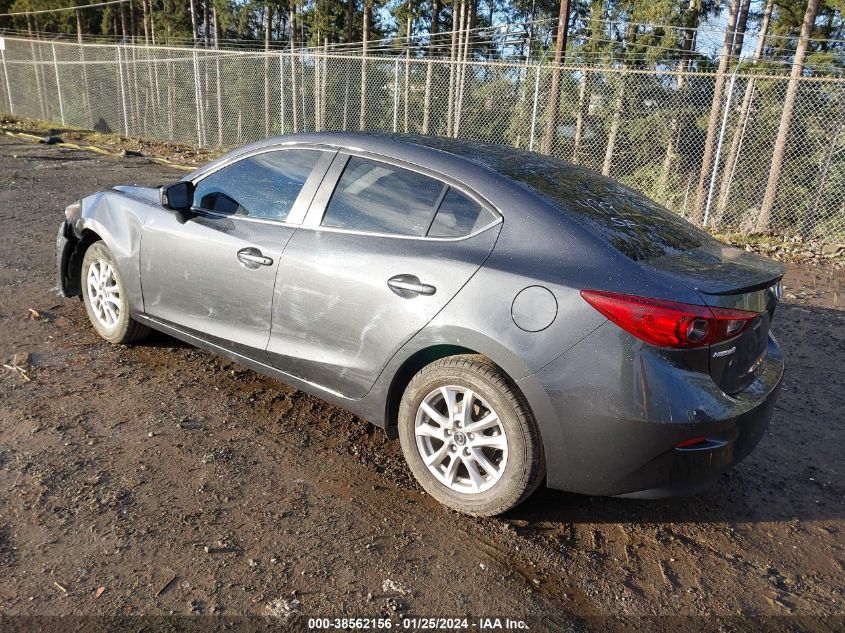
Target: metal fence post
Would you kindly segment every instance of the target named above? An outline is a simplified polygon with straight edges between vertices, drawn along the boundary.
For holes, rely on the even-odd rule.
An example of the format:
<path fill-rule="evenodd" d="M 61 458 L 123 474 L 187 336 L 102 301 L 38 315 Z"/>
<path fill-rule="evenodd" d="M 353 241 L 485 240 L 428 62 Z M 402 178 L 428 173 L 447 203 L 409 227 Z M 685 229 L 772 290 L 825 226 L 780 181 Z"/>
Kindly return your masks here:
<path fill-rule="evenodd" d="M 62 90 L 61 87 L 60 76 L 57 59 L 55 44 L 51 43 L 52 54 L 54 63 L 54 67 L 56 79 L 61 122 L 64 127 L 65 124 L 65 119 Z"/>
<path fill-rule="evenodd" d="M 399 76 L 399 60 L 397 56 L 394 66 L 394 96 L 393 100 L 394 104 L 393 115 L 393 132 L 397 133 L 398 113 L 398 98 Z"/>
<path fill-rule="evenodd" d="M 284 54 L 279 52 L 280 80 L 280 133 L 285 134 L 285 99 L 284 76 Z"/>
<path fill-rule="evenodd" d="M 11 91 L 10 84 L 9 76 L 6 63 L 5 50 L 5 41 L 0 46 L 0 59 L 2 59 L 2 63 L 6 87 L 7 97 L 9 102 L 10 112 L 12 114 L 14 114 L 14 108 Z"/>
<path fill-rule="evenodd" d="M 536 68 L 536 72 L 533 103 L 531 126 L 530 130 L 529 151 L 533 151 L 534 140 L 536 127 L 539 87 L 541 67 L 539 63 Z"/>
<path fill-rule="evenodd" d="M 201 121 L 201 91 L 199 83 L 199 74 L 197 54 L 196 50 L 192 51 L 194 78 L 195 97 L 196 111 L 196 119 L 197 143 L 199 147 L 203 145 Z"/>
<path fill-rule="evenodd" d="M 126 95 L 124 85 L 124 74 L 123 70 L 121 46 L 119 44 L 117 48 L 118 64 L 121 100 L 125 135 L 130 136 L 127 108 Z"/>
<path fill-rule="evenodd" d="M 730 108 L 739 65 L 738 64 L 731 77 L 725 104 L 722 122 L 712 169 L 708 193 L 703 220 L 702 226 L 707 228 L 717 175 Z"/>

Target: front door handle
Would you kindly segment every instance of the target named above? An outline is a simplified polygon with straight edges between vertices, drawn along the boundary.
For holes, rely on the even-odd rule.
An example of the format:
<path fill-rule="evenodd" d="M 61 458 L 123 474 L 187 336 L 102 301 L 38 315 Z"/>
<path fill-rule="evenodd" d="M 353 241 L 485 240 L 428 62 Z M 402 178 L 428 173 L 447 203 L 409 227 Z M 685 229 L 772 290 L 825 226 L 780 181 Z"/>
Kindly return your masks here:
<path fill-rule="evenodd" d="M 419 278 L 413 275 L 405 274 L 401 274 L 390 278 L 387 283 L 391 290 L 400 297 L 407 298 L 411 298 L 420 295 L 430 296 L 436 293 L 436 287 L 426 284 L 420 282 Z"/>
<path fill-rule="evenodd" d="M 237 258 L 244 266 L 250 269 L 255 269 L 261 266 L 271 266 L 273 263 L 273 259 L 263 255 L 259 249 L 250 247 L 242 249 L 237 252 Z"/>

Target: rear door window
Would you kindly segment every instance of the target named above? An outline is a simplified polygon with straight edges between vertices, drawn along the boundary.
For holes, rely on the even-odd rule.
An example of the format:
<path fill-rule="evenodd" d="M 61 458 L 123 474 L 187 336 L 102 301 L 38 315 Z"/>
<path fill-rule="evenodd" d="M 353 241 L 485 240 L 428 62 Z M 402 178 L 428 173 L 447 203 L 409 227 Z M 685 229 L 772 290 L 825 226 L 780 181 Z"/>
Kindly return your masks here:
<path fill-rule="evenodd" d="M 327 206 L 322 222 L 322 226 L 378 233 L 417 236 L 425 235 L 446 185 L 422 174 L 390 164 L 353 156 L 348 161 Z"/>

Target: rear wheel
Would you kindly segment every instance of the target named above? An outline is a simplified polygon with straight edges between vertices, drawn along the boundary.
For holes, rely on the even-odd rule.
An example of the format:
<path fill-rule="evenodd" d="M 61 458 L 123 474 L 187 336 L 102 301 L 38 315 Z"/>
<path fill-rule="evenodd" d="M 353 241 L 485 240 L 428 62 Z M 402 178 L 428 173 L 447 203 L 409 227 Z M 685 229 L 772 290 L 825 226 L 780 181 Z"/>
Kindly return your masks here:
<path fill-rule="evenodd" d="M 103 242 L 99 241 L 90 245 L 83 258 L 81 274 L 81 284 L 84 303 L 89 319 L 97 332 L 109 342 L 121 344 L 139 340 L 145 337 L 150 332 L 149 328 L 131 318 L 123 282 L 112 255 Z"/>
<path fill-rule="evenodd" d="M 522 502 L 539 486 L 545 474 L 542 446 L 536 423 L 522 395 L 508 377 L 486 357 L 475 355 L 446 357 L 427 366 L 412 379 L 404 393 L 399 412 L 399 434 L 403 452 L 413 474 L 428 493 L 442 503 L 460 512 L 477 516 L 491 516 L 505 512 Z"/>

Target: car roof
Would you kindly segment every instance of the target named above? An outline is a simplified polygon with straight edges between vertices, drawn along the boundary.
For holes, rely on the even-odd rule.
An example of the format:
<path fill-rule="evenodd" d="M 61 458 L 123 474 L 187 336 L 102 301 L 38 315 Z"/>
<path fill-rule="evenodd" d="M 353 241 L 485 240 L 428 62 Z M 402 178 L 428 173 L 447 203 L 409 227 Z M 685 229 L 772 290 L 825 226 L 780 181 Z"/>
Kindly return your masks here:
<path fill-rule="evenodd" d="M 503 145 L 433 136 L 368 132 L 305 132 L 267 138 L 233 150 L 189 175 L 184 179 L 192 180 L 222 163 L 231 161 L 243 155 L 266 149 L 288 145 L 311 145 L 341 150 L 360 151 L 389 159 L 399 160 L 444 174 L 463 182 L 483 195 L 486 181 L 492 177 L 501 184 L 502 178 L 512 184 L 517 181 L 503 173 L 507 167 L 530 162 L 533 169 L 555 168 L 582 171 L 586 177 L 598 175 L 555 158 Z"/>
<path fill-rule="evenodd" d="M 587 171 L 559 159 L 505 145 L 436 136 L 372 132 L 304 132 L 267 138 L 235 150 L 226 156 L 256 151 L 262 148 L 303 143 L 335 147 L 339 149 L 362 150 L 387 157 L 406 160 L 423 152 L 427 152 L 436 160 L 445 153 L 498 173 L 508 162 L 529 160 L 536 166 L 546 165 L 557 169 L 566 168 L 581 171 Z"/>
<path fill-rule="evenodd" d="M 501 202 L 516 196 L 522 200 L 520 207 L 526 213 L 540 201 L 534 193 L 520 186 L 516 181 L 501 174 L 496 168 L 502 154 L 511 151 L 509 147 L 430 136 L 358 132 L 305 132 L 267 138 L 233 150 L 184 177 L 184 180 L 195 180 L 225 164 L 252 153 L 288 146 L 302 146 L 368 154 L 374 157 L 397 161 L 442 175 L 444 179 L 459 182 L 486 200 L 501 212 Z M 525 156 L 541 156 L 533 153 L 511 150 Z"/>

